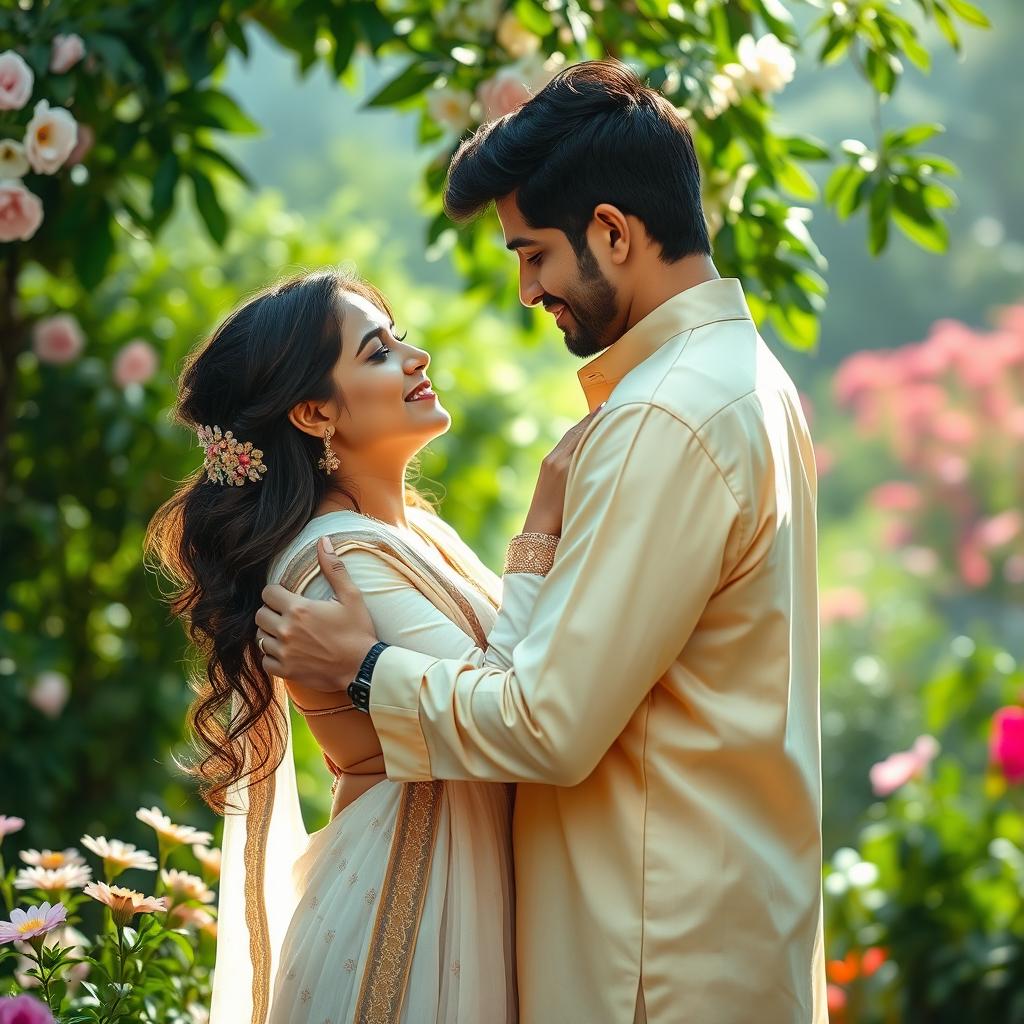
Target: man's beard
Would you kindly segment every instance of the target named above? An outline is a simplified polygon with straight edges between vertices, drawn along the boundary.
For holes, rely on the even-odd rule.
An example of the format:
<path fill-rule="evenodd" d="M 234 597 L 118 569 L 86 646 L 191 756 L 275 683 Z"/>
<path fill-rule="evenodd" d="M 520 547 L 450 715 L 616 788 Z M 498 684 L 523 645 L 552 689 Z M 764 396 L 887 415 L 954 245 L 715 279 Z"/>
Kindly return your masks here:
<path fill-rule="evenodd" d="M 569 352 L 580 358 L 587 358 L 597 354 L 609 346 L 615 339 L 611 336 L 617 312 L 617 294 L 613 285 L 604 275 L 589 246 L 585 244 L 578 260 L 580 283 L 571 290 L 566 290 L 566 298 L 562 301 L 575 322 L 564 330 L 564 340 Z"/>

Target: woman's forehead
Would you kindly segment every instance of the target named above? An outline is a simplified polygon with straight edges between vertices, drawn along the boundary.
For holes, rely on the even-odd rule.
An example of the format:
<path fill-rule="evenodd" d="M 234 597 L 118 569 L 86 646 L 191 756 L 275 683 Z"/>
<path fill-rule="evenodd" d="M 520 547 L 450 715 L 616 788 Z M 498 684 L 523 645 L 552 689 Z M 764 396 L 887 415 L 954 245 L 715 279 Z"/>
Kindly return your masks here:
<path fill-rule="evenodd" d="M 342 291 L 339 295 L 342 318 L 342 347 L 354 353 L 354 348 L 368 331 L 381 326 L 390 328 L 391 318 L 367 297 L 351 291 Z"/>

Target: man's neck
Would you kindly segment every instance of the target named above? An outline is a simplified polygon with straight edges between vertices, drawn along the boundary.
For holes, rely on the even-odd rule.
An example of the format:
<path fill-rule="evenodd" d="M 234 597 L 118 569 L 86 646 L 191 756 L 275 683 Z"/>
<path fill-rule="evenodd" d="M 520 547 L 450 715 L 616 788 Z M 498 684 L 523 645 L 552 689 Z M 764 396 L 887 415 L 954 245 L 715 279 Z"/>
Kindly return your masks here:
<path fill-rule="evenodd" d="M 627 312 L 625 331 L 629 330 L 650 313 L 674 296 L 698 285 L 720 278 L 711 256 L 696 255 L 686 257 L 672 264 L 659 263 L 655 272 L 642 275 L 641 283 L 634 295 Z"/>

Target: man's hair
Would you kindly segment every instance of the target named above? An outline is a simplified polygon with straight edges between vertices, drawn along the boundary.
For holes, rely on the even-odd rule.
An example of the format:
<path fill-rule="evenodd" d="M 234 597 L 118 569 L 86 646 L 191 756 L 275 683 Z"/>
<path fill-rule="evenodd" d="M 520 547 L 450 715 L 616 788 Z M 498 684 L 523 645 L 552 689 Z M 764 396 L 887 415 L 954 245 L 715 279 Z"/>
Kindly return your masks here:
<path fill-rule="evenodd" d="M 482 127 L 459 147 L 450 166 L 444 199 L 445 210 L 454 222 L 464 222 L 482 213 L 491 202 L 516 191 L 517 204 L 528 223 L 537 228 L 553 227 L 564 231 L 578 254 L 585 248 L 586 230 L 597 204 L 609 203 L 638 218 L 662 250 L 662 259 L 670 263 L 690 254 L 710 254 L 710 244 L 701 204 L 699 167 L 689 129 L 673 106 L 620 61 L 606 60 L 580 63 L 562 71 L 522 108 Z"/>

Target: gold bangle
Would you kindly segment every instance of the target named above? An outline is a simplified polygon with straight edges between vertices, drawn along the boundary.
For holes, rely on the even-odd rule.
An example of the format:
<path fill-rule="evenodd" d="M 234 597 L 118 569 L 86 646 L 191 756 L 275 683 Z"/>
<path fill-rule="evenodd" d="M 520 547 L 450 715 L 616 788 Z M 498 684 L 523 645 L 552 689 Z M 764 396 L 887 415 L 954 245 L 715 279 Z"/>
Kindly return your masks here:
<path fill-rule="evenodd" d="M 308 709 L 304 708 L 293 701 L 295 707 L 303 717 L 309 718 L 330 715 L 355 709 L 355 704 L 349 704 L 323 709 Z"/>
<path fill-rule="evenodd" d="M 552 567 L 559 540 L 558 536 L 533 532 L 519 534 L 511 540 L 507 551 L 504 574 L 523 573 L 539 575 L 546 575 Z"/>

